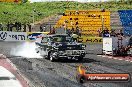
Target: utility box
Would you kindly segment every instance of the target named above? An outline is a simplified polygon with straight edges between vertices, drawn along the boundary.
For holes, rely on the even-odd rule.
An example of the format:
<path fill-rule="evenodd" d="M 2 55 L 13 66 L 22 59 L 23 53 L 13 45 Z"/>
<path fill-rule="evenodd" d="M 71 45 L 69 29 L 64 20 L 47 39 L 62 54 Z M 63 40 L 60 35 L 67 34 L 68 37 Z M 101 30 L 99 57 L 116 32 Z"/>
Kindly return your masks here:
<path fill-rule="evenodd" d="M 103 54 L 113 55 L 114 54 L 114 50 L 119 50 L 123 47 L 126 47 L 128 45 L 129 41 L 130 38 L 128 37 L 106 37 L 104 38 L 103 39 Z"/>

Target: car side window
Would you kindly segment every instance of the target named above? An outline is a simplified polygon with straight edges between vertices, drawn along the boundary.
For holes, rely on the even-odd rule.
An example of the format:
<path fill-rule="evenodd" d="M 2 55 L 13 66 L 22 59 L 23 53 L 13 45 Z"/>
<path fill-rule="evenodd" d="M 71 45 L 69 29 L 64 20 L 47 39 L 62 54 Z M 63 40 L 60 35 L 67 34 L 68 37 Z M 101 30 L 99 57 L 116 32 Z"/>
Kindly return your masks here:
<path fill-rule="evenodd" d="M 50 42 L 51 41 L 50 38 L 47 38 L 47 42 Z"/>
<path fill-rule="evenodd" d="M 46 43 L 48 41 L 47 37 L 42 37 L 42 39 L 41 43 Z"/>

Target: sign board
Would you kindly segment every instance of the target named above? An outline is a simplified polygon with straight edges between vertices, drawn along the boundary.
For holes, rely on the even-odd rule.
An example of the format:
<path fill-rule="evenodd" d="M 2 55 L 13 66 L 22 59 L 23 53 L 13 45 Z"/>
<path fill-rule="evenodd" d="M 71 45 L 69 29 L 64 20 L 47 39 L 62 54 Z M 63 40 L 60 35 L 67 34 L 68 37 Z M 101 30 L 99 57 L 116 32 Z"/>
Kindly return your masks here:
<path fill-rule="evenodd" d="M 23 32 L 14 32 L 4 31 L 0 31 L 0 40 L 5 41 L 25 41 L 27 37 L 27 33 Z"/>
<path fill-rule="evenodd" d="M 82 36 L 78 38 L 78 42 L 89 43 L 102 43 L 102 37 L 90 37 Z"/>
<path fill-rule="evenodd" d="M 128 45 L 130 37 L 124 37 L 120 36 L 122 37 L 107 37 L 103 38 L 103 51 L 106 55 L 107 54 L 113 53 L 113 50 L 116 49 L 117 50 L 121 48 L 121 46 L 126 47 Z"/>
<path fill-rule="evenodd" d="M 104 38 L 103 39 L 103 52 L 106 54 L 111 54 L 112 52 L 112 38 L 108 37 Z"/>

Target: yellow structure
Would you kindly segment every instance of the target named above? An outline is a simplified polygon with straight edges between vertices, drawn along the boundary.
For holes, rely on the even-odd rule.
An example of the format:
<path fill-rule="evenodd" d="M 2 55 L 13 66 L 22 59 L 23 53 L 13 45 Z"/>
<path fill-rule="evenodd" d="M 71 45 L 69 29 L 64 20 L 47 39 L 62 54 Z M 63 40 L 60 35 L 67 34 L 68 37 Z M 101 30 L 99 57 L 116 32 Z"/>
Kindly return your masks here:
<path fill-rule="evenodd" d="M 99 11 L 91 10 L 81 10 L 77 11 L 73 10 L 66 10 L 64 14 L 56 24 L 55 26 L 56 28 L 63 27 L 67 28 L 68 29 L 72 29 L 72 28 L 76 29 L 77 27 L 82 30 L 82 35 L 89 36 L 99 36 L 99 32 L 105 29 L 111 30 L 110 25 L 110 11 L 104 11 L 104 12 L 97 10 Z"/>

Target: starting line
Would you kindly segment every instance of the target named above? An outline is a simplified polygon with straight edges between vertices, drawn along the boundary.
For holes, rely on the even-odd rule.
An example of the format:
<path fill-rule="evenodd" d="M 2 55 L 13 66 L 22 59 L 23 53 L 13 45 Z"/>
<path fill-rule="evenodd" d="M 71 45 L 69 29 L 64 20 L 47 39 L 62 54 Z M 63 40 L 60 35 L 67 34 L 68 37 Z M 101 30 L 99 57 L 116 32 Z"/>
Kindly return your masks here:
<path fill-rule="evenodd" d="M 106 57 L 110 59 L 123 60 L 128 62 L 132 62 L 132 57 L 128 56 L 124 57 L 115 57 L 104 55 L 96 55 L 101 57 L 103 57 L 101 58 Z"/>

